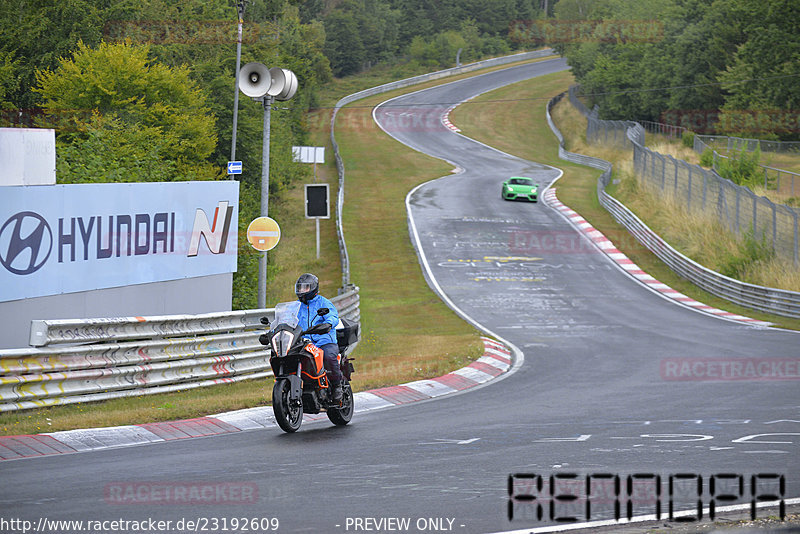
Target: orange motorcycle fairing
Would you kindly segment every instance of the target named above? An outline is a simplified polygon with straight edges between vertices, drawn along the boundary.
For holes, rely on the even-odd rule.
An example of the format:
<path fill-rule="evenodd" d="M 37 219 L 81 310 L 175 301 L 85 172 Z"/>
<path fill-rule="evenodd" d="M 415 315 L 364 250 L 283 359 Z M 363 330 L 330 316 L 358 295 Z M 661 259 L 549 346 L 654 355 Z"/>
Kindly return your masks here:
<path fill-rule="evenodd" d="M 316 371 L 318 372 L 324 368 L 324 351 L 320 348 L 311 343 L 309 343 L 303 348 L 313 356 L 314 363 L 316 367 Z"/>
<path fill-rule="evenodd" d="M 302 370 L 302 375 L 310 381 L 316 383 L 315 385 L 320 389 L 328 388 L 328 382 L 324 366 L 324 351 L 311 343 L 308 343 L 303 349 L 310 354 L 310 359 L 314 365 L 314 369 Z"/>

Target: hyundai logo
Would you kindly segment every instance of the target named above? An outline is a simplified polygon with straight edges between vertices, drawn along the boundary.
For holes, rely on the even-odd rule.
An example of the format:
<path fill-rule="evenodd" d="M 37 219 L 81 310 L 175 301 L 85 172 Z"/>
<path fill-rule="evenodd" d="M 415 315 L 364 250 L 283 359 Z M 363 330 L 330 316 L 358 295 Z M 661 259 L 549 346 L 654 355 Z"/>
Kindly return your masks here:
<path fill-rule="evenodd" d="M 14 274 L 23 275 L 31 274 L 41 268 L 47 260 L 51 252 L 53 241 L 52 232 L 48 224 L 42 216 L 34 212 L 24 211 L 16 214 L 9 218 L 0 229 L 0 263 L 9 271 Z"/>

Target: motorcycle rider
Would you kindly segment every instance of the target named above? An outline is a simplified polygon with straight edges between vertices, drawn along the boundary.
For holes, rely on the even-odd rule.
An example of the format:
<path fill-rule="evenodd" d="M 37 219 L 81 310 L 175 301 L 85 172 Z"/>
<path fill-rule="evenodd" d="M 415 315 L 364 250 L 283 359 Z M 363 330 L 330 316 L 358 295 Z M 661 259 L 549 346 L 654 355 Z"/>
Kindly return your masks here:
<path fill-rule="evenodd" d="M 295 292 L 298 299 L 302 304 L 298 312 L 298 324 L 307 329 L 317 324 L 324 323 L 331 323 L 331 330 L 325 334 L 315 334 L 310 336 L 311 341 L 319 348 L 323 350 L 324 356 L 324 365 L 333 395 L 333 402 L 341 403 L 343 397 L 342 382 L 343 378 L 339 365 L 337 356 L 339 351 L 335 329 L 339 322 L 338 312 L 332 302 L 323 296 L 318 294 L 319 284 L 318 278 L 309 272 L 300 276 L 295 285 Z M 323 315 L 319 315 L 318 310 L 327 308 L 328 312 Z"/>

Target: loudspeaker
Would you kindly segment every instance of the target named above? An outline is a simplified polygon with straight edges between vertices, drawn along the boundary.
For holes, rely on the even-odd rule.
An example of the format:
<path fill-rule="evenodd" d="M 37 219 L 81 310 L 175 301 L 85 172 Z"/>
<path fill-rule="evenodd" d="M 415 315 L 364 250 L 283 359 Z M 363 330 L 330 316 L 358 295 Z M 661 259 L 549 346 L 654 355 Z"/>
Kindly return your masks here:
<path fill-rule="evenodd" d="M 268 94 L 272 81 L 270 70 L 263 64 L 256 62 L 250 62 L 243 66 L 239 72 L 239 87 L 244 95 L 254 98 L 260 98 Z"/>
<path fill-rule="evenodd" d="M 270 75 L 272 78 L 272 84 L 267 93 L 279 101 L 285 101 L 291 99 L 297 91 L 298 85 L 298 81 L 296 75 L 289 70 L 276 67 L 269 70 Z"/>

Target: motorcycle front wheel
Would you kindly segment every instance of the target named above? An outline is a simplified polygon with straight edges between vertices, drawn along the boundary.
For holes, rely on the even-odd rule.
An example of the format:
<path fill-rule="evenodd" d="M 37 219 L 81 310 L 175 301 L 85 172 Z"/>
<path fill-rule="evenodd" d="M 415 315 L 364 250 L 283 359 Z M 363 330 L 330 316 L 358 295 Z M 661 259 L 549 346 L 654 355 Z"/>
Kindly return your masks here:
<path fill-rule="evenodd" d="M 343 390 L 343 396 L 341 408 L 331 408 L 326 411 L 327 415 L 331 422 L 337 425 L 346 425 L 351 421 L 354 410 L 354 397 L 349 383 L 345 381 L 342 386 Z"/>
<path fill-rule="evenodd" d="M 301 426 L 303 415 L 302 405 L 298 406 L 291 406 L 289 399 L 289 394 L 291 386 L 289 380 L 283 379 L 279 379 L 275 381 L 273 388 L 272 401 L 273 411 L 280 428 L 286 432 L 291 433 L 297 431 Z"/>

